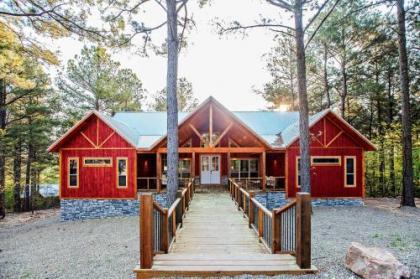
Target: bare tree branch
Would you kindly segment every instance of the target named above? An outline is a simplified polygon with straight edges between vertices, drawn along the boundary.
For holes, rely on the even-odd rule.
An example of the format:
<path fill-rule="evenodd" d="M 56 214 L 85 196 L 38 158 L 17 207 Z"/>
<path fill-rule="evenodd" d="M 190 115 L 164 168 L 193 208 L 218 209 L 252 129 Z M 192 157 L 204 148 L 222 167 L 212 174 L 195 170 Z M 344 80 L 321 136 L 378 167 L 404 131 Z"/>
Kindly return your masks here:
<path fill-rule="evenodd" d="M 333 6 L 328 12 L 318 25 L 313 33 L 312 33 L 305 46 L 305 50 L 312 40 L 317 33 L 320 28 L 324 23 L 326 20 L 334 10 L 337 5 L 340 1 L 341 0 L 336 0 L 336 1 Z"/>
<path fill-rule="evenodd" d="M 220 23 L 216 23 L 219 28 L 219 33 L 224 33 L 233 32 L 239 30 L 243 30 L 257 28 L 265 28 L 269 27 L 284 28 L 293 32 L 296 31 L 292 27 L 280 24 L 271 24 L 265 23 L 250 25 L 244 26 L 237 22 L 235 26 L 227 27 L 228 28 L 223 27 Z M 275 31 L 278 32 L 279 32 L 279 30 Z"/>
<path fill-rule="evenodd" d="M 308 23 L 304 28 L 304 32 L 306 32 L 306 31 L 310 26 L 316 19 L 323 10 L 327 4 L 330 0 L 325 0 L 323 4 L 321 6 L 317 11 L 314 16 L 310 19 Z"/>
<path fill-rule="evenodd" d="M 279 7 L 285 9 L 289 11 L 292 11 L 293 10 L 293 6 L 290 4 L 282 0 L 266 0 L 268 3 Z"/>

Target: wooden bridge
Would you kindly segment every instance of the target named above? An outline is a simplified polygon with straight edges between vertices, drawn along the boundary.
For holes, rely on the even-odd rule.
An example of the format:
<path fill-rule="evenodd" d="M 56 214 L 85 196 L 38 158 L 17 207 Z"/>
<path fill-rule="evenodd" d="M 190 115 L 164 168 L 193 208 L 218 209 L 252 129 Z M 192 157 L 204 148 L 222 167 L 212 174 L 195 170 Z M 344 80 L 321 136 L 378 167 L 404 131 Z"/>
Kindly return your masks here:
<path fill-rule="evenodd" d="M 162 208 L 152 200 L 152 195 L 141 195 L 140 240 L 140 264 L 134 271 L 138 278 L 145 278 L 165 276 L 230 276 L 244 274 L 262 275 L 295 274 L 311 273 L 317 270 L 310 264 L 310 200 L 308 195 L 300 195 L 297 201 L 291 203 L 280 209 L 269 211 L 254 198 L 252 192 L 248 192 L 232 181 L 229 181 L 229 192 L 194 193 L 194 185 L 190 182 L 170 209 Z"/>

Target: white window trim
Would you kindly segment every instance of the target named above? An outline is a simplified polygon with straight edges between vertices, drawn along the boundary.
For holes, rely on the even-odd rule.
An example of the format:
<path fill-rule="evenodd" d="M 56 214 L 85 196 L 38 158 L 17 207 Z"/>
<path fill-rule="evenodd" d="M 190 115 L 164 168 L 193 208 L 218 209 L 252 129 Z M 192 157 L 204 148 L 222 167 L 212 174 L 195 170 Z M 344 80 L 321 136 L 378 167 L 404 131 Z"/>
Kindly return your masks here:
<path fill-rule="evenodd" d="M 128 188 L 129 167 L 128 162 L 128 158 L 126 157 L 117 157 L 116 160 L 116 182 L 117 188 Z M 124 186 L 120 186 L 119 183 L 119 162 L 120 160 L 124 160 L 126 163 L 126 180 L 126 185 Z"/>
<path fill-rule="evenodd" d="M 80 166 L 79 157 L 68 157 L 67 160 L 67 187 L 70 188 L 79 188 L 79 184 L 80 170 Z M 70 162 L 71 160 L 75 160 L 77 165 L 77 171 L 76 180 L 77 182 L 75 186 L 71 186 L 70 183 Z"/>
<path fill-rule="evenodd" d="M 357 185 L 357 180 L 356 182 L 357 176 L 357 157 L 355 156 L 344 156 L 344 187 L 349 188 L 355 188 Z M 355 183 L 351 184 L 347 184 L 347 159 L 353 159 L 354 164 L 353 169 L 354 167 L 354 172 L 352 173 L 354 178 L 353 181 Z"/>
<path fill-rule="evenodd" d="M 112 157 L 83 157 L 83 167 L 112 167 L 113 164 Z M 108 164 L 86 164 L 86 160 L 110 160 L 110 163 Z"/>

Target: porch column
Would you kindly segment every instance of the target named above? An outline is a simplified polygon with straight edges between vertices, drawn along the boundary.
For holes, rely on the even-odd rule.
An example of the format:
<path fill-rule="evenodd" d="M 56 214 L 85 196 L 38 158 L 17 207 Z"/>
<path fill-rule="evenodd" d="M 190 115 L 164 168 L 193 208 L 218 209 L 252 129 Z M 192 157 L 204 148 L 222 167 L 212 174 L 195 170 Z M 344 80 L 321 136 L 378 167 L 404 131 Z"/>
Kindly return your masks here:
<path fill-rule="evenodd" d="M 231 161 L 230 159 L 231 155 L 229 151 L 227 154 L 227 175 L 228 179 L 230 178 L 231 174 L 231 165 L 229 164 L 231 164 L 230 160 Z"/>
<path fill-rule="evenodd" d="M 192 159 L 191 164 L 191 169 L 192 167 L 191 172 L 192 178 L 195 178 L 195 152 L 192 152 L 191 161 Z"/>
<path fill-rule="evenodd" d="M 162 168 L 161 159 L 161 153 L 157 152 L 159 153 L 156 153 L 157 158 L 156 159 L 156 172 L 157 182 L 156 180 L 157 186 L 157 192 L 159 193 L 161 190 L 161 166 Z"/>
<path fill-rule="evenodd" d="M 262 186 L 262 190 L 265 191 L 266 189 L 266 153 L 267 152 L 263 151 L 260 156 L 261 168 Z"/>

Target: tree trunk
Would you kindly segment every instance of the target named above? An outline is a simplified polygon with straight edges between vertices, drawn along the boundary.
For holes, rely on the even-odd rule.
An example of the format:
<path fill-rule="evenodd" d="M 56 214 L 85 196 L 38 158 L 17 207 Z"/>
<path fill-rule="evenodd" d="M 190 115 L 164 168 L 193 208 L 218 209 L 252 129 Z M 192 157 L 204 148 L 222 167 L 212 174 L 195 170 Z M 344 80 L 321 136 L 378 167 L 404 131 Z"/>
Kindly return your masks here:
<path fill-rule="evenodd" d="M 394 142 L 392 136 L 390 140 L 389 153 L 389 174 L 390 188 L 390 192 L 395 198 L 396 194 L 396 186 L 395 175 Z M 392 125 L 394 116 L 394 106 L 393 108 L 394 101 L 392 93 L 392 70 L 388 68 L 388 124 L 387 122 L 388 133 L 391 133 L 392 129 Z"/>
<path fill-rule="evenodd" d="M 294 86 L 295 88 L 294 81 L 294 76 L 293 61 L 292 54 L 290 54 L 290 59 L 289 57 L 290 65 L 289 69 L 290 71 L 290 89 L 292 102 L 291 106 L 291 110 L 294 111 L 295 111 L 295 97 Z"/>
<path fill-rule="evenodd" d="M 21 200 L 20 196 L 21 188 L 21 165 L 22 159 L 21 155 L 22 147 L 22 141 L 20 137 L 19 137 L 15 145 L 15 150 L 13 166 L 14 191 L 14 211 L 16 212 L 20 212 L 21 210 Z"/>
<path fill-rule="evenodd" d="M 171 204 L 175 199 L 178 188 L 178 127 L 178 114 L 177 93 L 176 95 L 177 87 L 178 55 L 179 47 L 179 43 L 177 27 L 177 21 L 176 0 L 166 0 L 167 12 L 167 46 L 168 50 L 167 65 L 167 168 L 167 185 L 168 199 Z"/>
<path fill-rule="evenodd" d="M 31 180 L 30 185 L 31 189 L 30 202 L 30 208 L 33 215 L 36 205 L 34 199 L 36 195 L 37 191 L 37 172 L 36 168 L 32 165 L 30 173 L 30 178 Z M 32 157 L 31 161 L 34 162 L 36 162 L 36 153 L 35 148 L 33 148 Z"/>
<path fill-rule="evenodd" d="M 1 79 L 0 82 L 0 219 L 4 218 L 6 213 L 5 206 L 6 208 L 5 201 L 5 161 L 6 157 L 5 152 L 5 146 L 4 141 L 6 126 L 6 85 L 5 80 Z"/>
<path fill-rule="evenodd" d="M 324 54 L 323 69 L 324 87 L 324 89 L 327 101 L 327 108 L 330 108 L 331 105 L 331 101 L 329 89 L 328 72 L 327 72 L 328 54 L 328 47 L 326 43 L 323 44 L 324 48 Z"/>
<path fill-rule="evenodd" d="M 347 79 L 346 62 L 346 58 L 344 57 L 342 62 L 341 65 L 341 72 L 343 85 L 341 94 L 340 95 L 340 111 L 341 117 L 345 119 L 346 100 L 348 91 Z"/>
<path fill-rule="evenodd" d="M 29 211 L 31 208 L 31 197 L 33 193 L 30 192 L 31 178 L 32 171 L 33 153 L 32 132 L 32 120 L 30 116 L 28 119 L 28 123 L 29 131 L 27 141 L 27 159 L 26 164 L 25 183 L 24 204 L 24 211 Z"/>
<path fill-rule="evenodd" d="M 378 158 L 379 184 L 382 190 L 382 197 L 386 196 L 386 192 L 385 177 L 385 157 L 384 136 L 382 122 L 382 113 L 380 88 L 379 77 L 379 71 L 377 63 L 375 65 L 375 81 L 377 86 L 376 93 L 376 99 L 377 119 L 378 131 L 379 145 L 380 145 L 378 154 Z"/>
<path fill-rule="evenodd" d="M 399 63 L 400 79 L 402 99 L 402 130 L 403 152 L 403 178 L 401 206 L 411 206 L 415 207 L 414 194 L 413 173 L 412 150 L 412 143 L 410 109 L 409 76 L 408 78 L 408 62 L 406 46 L 406 34 L 405 19 L 404 0 L 397 0 L 398 36 Z"/>
<path fill-rule="evenodd" d="M 294 12 L 296 47 L 297 78 L 298 82 L 299 110 L 299 124 L 300 136 L 299 140 L 300 146 L 301 187 L 301 191 L 310 193 L 311 188 L 310 185 L 310 156 L 309 143 L 308 104 L 307 95 L 306 72 L 306 67 L 304 43 L 304 34 L 302 24 L 302 0 L 295 0 Z"/>

